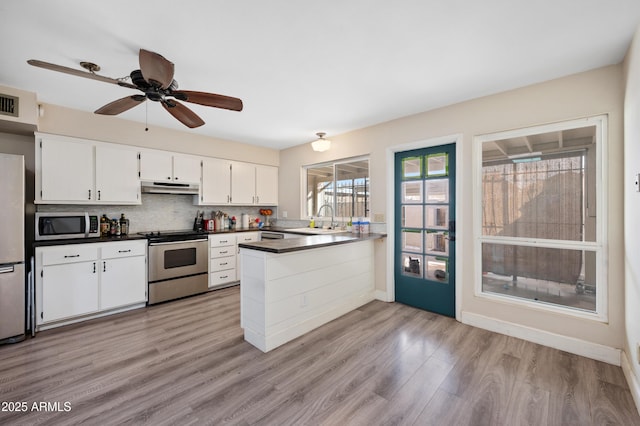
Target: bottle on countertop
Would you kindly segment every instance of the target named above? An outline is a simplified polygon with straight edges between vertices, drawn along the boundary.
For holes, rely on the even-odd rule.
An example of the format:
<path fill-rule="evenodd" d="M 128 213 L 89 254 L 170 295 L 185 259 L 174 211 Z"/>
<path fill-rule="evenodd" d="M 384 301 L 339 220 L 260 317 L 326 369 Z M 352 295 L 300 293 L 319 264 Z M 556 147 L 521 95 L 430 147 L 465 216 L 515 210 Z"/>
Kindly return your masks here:
<path fill-rule="evenodd" d="M 116 235 L 116 223 L 118 223 L 119 222 L 115 219 L 111 219 L 110 224 L 110 226 L 109 235 L 114 236 Z"/>
<path fill-rule="evenodd" d="M 103 214 L 100 220 L 100 233 L 102 237 L 108 236 L 109 234 L 110 228 L 110 224 L 109 220 L 106 215 L 107 214 Z"/>
<path fill-rule="evenodd" d="M 120 234 L 123 235 L 127 235 L 129 232 L 129 219 L 125 218 L 124 212 L 123 214 L 122 212 L 120 219 Z"/>
<path fill-rule="evenodd" d="M 121 236 L 121 226 L 120 221 L 115 221 L 116 223 L 116 231 L 115 235 L 117 236 Z"/>
<path fill-rule="evenodd" d="M 315 221 L 313 217 L 311 217 L 310 220 L 309 224 L 309 228 L 315 228 Z"/>

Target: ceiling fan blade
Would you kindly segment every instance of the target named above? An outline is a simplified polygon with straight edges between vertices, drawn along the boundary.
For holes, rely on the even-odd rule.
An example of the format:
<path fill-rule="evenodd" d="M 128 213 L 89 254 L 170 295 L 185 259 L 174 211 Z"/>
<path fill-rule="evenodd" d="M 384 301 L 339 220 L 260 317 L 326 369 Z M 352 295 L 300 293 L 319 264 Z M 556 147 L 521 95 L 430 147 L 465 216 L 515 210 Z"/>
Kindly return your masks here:
<path fill-rule="evenodd" d="M 162 56 L 154 52 L 148 51 L 144 49 L 140 49 L 139 58 L 140 69 L 145 80 L 152 84 L 158 85 L 164 89 L 168 88 L 172 83 L 174 74 L 174 64 Z"/>
<path fill-rule="evenodd" d="M 107 104 L 95 111 L 96 114 L 109 115 L 116 115 L 128 110 L 132 108 L 145 101 L 146 97 L 143 95 L 135 95 L 122 98 Z"/>
<path fill-rule="evenodd" d="M 91 79 L 114 84 L 120 84 L 120 81 L 112 78 L 102 76 L 89 72 L 82 71 L 67 67 L 38 60 L 31 59 L 26 62 L 30 65 L 46 69 L 60 72 L 73 75 Z"/>
<path fill-rule="evenodd" d="M 222 108 L 235 111 L 242 111 L 243 107 L 243 103 L 241 99 L 217 94 L 195 91 L 185 91 L 182 90 L 178 91 L 172 91 L 171 95 L 183 101 L 213 107 Z"/>
<path fill-rule="evenodd" d="M 198 127 L 206 123 L 200 118 L 200 117 L 187 107 L 178 102 L 174 100 L 166 100 L 162 102 L 163 107 L 172 115 L 177 119 L 188 127 L 192 128 Z"/>

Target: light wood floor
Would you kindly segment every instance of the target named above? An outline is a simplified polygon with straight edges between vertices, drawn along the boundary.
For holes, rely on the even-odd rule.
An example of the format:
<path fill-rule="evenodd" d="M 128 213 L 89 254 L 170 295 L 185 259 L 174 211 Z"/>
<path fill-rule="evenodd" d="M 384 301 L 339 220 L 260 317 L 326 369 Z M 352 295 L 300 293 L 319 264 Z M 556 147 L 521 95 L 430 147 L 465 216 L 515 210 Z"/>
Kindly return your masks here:
<path fill-rule="evenodd" d="M 329 425 L 467 425 L 640 425 L 640 419 L 620 368 L 531 343 L 460 324 L 454 320 L 398 304 L 375 301 L 265 355 L 244 341 L 239 324 L 239 289 L 235 287 L 42 333 L 20 344 L 0 346 L 0 402 L 27 402 L 27 412 L 0 412 L 0 424 L 78 424 L 102 425 L 119 424 L 186 425 L 194 424 Z M 31 411 L 33 402 L 59 402 L 61 411 Z M 70 411 L 64 411 L 64 402 L 70 403 Z"/>

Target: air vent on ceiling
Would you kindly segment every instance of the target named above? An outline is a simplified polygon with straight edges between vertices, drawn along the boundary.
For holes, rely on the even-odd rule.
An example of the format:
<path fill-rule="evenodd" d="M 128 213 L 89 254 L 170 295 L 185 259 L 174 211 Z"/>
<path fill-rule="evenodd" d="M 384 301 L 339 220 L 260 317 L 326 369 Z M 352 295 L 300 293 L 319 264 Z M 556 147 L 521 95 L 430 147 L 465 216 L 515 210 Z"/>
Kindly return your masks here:
<path fill-rule="evenodd" d="M 16 117 L 18 117 L 18 103 L 19 99 L 16 97 L 4 94 L 0 94 L 0 115 L 6 115 Z"/>

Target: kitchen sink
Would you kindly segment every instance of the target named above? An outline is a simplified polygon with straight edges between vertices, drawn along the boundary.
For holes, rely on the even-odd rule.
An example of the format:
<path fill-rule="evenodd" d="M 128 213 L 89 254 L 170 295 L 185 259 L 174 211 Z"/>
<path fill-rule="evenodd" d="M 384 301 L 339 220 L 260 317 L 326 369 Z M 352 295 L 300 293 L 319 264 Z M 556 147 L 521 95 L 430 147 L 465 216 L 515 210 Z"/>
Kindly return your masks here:
<path fill-rule="evenodd" d="M 346 232 L 345 230 L 339 229 L 312 228 L 306 227 L 296 228 L 289 229 L 285 230 L 294 232 L 303 233 L 311 235 L 318 235 L 333 234 Z"/>

